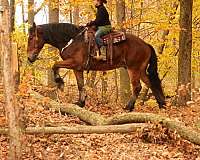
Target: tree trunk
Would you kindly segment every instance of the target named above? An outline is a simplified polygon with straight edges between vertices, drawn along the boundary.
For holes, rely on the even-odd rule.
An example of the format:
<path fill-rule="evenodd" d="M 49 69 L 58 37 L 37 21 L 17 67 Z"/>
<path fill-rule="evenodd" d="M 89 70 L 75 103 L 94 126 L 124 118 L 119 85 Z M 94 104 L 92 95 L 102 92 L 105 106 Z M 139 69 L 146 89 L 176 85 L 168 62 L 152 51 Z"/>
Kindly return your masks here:
<path fill-rule="evenodd" d="M 191 62 L 192 42 L 192 12 L 193 0 L 180 0 L 180 27 L 181 29 L 179 39 L 179 47 L 180 49 L 178 57 L 178 85 L 185 85 L 189 86 L 188 88 L 188 92 L 185 94 L 178 95 L 178 103 L 181 107 L 181 105 L 186 105 L 186 102 L 190 100 L 191 98 L 191 86 L 187 84 L 191 84 Z"/>
<path fill-rule="evenodd" d="M 107 95 L 107 91 L 108 85 L 107 80 L 108 82 L 108 78 L 105 71 L 104 73 L 103 71 L 103 74 L 101 76 L 102 88 L 101 86 L 102 92 L 102 104 L 106 104 L 108 100 Z"/>
<path fill-rule="evenodd" d="M 17 43 L 12 43 L 12 74 L 14 79 L 15 91 L 19 90 L 18 89 L 18 87 L 20 83 L 20 76 L 18 64 L 18 54 L 17 54 L 18 52 Z"/>
<path fill-rule="evenodd" d="M 28 0 L 28 22 L 29 26 L 32 26 L 34 21 L 34 0 Z"/>
<path fill-rule="evenodd" d="M 21 155 L 21 131 L 19 123 L 20 118 L 19 117 L 19 108 L 17 105 L 15 96 L 14 91 L 14 80 L 12 72 L 12 60 L 11 62 L 12 55 L 12 51 L 10 27 L 10 15 L 9 10 L 10 12 L 8 1 L 1 1 L 1 2 L 0 6 L 4 6 L 4 11 L 0 13 L 1 15 L 2 13 L 3 21 L 1 30 L 2 42 L 0 42 L 2 46 L 1 54 L 3 57 L 3 66 L 4 86 L 4 91 L 6 105 L 5 106 L 6 113 L 6 117 L 8 121 L 9 129 L 9 159 L 15 160 L 16 159 L 20 159 Z"/>
<path fill-rule="evenodd" d="M 34 21 L 34 15 L 35 17 L 34 8 L 34 0 L 28 0 L 28 23 L 29 27 L 33 25 Z M 35 82 L 35 68 L 32 67 L 31 69 L 33 77 L 33 82 Z"/>
<path fill-rule="evenodd" d="M 126 70 L 123 68 L 118 69 L 120 70 L 120 97 L 121 101 L 123 104 L 127 103 L 127 102 L 129 99 L 131 94 L 130 85 L 130 81 L 127 70 Z M 121 29 L 121 30 L 125 31 L 125 28 L 123 27 L 123 23 L 125 20 L 125 1 L 123 0 L 116 0 L 116 10 L 117 18 L 117 22 Z"/>
<path fill-rule="evenodd" d="M 139 19 L 140 21 L 138 25 L 137 32 L 137 36 L 140 37 L 140 30 L 142 19 L 143 13 L 144 3 L 142 0 L 140 3 L 140 10 Z"/>
<path fill-rule="evenodd" d="M 125 28 L 123 27 L 123 23 L 125 20 L 125 0 L 116 0 L 116 13 L 117 23 L 120 28 L 120 29 L 125 31 Z"/>
<path fill-rule="evenodd" d="M 49 0 L 49 23 L 59 23 L 59 0 L 55 0 L 53 1 Z"/>
<path fill-rule="evenodd" d="M 49 5 L 48 3 L 49 7 L 48 5 L 49 9 L 49 23 L 59 23 L 59 0 L 57 0 L 53 1 L 49 0 Z M 55 86 L 56 86 L 56 84 L 54 80 L 54 76 L 53 71 L 51 68 L 48 68 L 47 74 L 48 80 L 48 86 L 52 87 Z M 50 53 L 51 52 L 57 52 L 56 48 L 55 48 L 51 46 L 50 45 L 48 49 Z M 51 95 L 55 95 L 55 96 L 51 97 L 54 99 L 58 98 L 56 96 L 56 92 Z"/>
<path fill-rule="evenodd" d="M 73 23 L 73 19 L 72 6 L 71 2 L 69 2 L 70 7 L 69 5 L 70 8 L 69 13 L 69 19 L 70 23 Z"/>
<path fill-rule="evenodd" d="M 78 25 L 79 25 L 79 8 L 78 4 L 75 3 L 79 3 L 77 2 L 73 2 L 76 4 L 74 4 L 73 13 L 73 24 Z"/>
<path fill-rule="evenodd" d="M 10 32 L 13 32 L 15 28 L 15 0 L 10 0 Z"/>
<path fill-rule="evenodd" d="M 167 29 L 163 30 L 163 31 L 161 39 L 161 44 L 158 48 L 158 53 L 161 54 L 163 53 L 165 47 L 166 41 L 167 40 L 166 37 L 167 37 L 169 33 L 169 29 Z M 175 15 L 177 11 L 179 3 L 175 2 L 173 2 L 172 7 L 172 9 L 175 11 L 170 13 L 166 13 L 169 17 L 169 24 L 171 24 L 171 21 L 175 19 Z"/>
<path fill-rule="evenodd" d="M 118 76 L 117 69 L 115 69 L 114 72 L 115 88 L 115 102 L 119 101 L 118 100 L 119 89 L 118 88 Z"/>
<path fill-rule="evenodd" d="M 120 99 L 123 104 L 126 104 L 130 98 L 131 94 L 131 89 L 129 76 L 127 70 L 123 68 L 118 69 L 120 70 Z"/>
<path fill-rule="evenodd" d="M 23 1 L 21 3 L 22 15 L 22 19 L 23 25 L 22 23 L 23 27 L 23 31 L 25 35 L 26 32 L 25 23 L 25 5 Z"/>

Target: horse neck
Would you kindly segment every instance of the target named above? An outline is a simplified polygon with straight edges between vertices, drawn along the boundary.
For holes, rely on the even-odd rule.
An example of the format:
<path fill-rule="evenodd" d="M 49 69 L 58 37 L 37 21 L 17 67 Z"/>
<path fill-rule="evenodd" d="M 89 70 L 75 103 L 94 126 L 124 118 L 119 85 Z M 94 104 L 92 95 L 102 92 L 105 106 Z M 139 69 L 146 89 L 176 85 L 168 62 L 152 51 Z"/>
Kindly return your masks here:
<path fill-rule="evenodd" d="M 60 51 L 62 50 L 62 47 L 63 49 L 68 42 L 64 43 L 60 43 L 53 41 L 54 42 L 49 41 L 45 41 L 45 44 L 48 44 L 56 48 Z"/>
<path fill-rule="evenodd" d="M 79 33 L 79 29 L 75 26 L 71 24 L 60 23 L 58 24 L 53 24 L 45 25 L 44 27 L 45 33 L 43 37 L 45 43 L 49 44 L 55 47 L 61 51 L 63 47 L 67 46 L 66 45 L 71 39 L 73 37 L 77 34 Z"/>
<path fill-rule="evenodd" d="M 60 51 L 62 50 L 62 47 L 63 49 L 66 45 L 70 40 L 71 39 L 67 40 L 55 39 L 47 39 L 49 40 L 45 39 L 44 38 L 44 43 L 47 44 L 48 44 L 56 48 Z"/>

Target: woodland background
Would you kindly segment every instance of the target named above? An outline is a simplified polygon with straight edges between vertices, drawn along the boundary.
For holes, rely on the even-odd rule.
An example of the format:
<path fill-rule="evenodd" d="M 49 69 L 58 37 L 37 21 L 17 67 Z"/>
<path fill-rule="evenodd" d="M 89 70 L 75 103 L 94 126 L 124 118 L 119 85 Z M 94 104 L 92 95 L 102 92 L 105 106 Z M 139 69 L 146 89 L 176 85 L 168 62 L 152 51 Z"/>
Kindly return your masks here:
<path fill-rule="evenodd" d="M 180 6 L 179 1 L 165 0 L 167 1 L 152 1 L 148 0 L 144 1 L 139 1 L 135 0 L 129 1 L 116 1 L 112 0 L 108 2 L 107 7 L 110 14 L 110 18 L 112 22 L 112 26 L 117 29 L 122 28 L 126 30 L 126 32 L 134 34 L 138 36 L 154 46 L 158 54 L 160 79 L 163 79 L 163 83 L 166 95 L 175 95 L 175 92 L 178 85 L 182 83 L 180 74 L 181 69 L 178 70 L 178 55 L 181 60 L 186 58 L 178 54 L 180 49 L 179 42 L 180 24 L 179 26 L 180 12 Z M 46 8 L 46 12 L 44 16 L 47 16 L 49 23 L 56 22 L 67 22 L 79 25 L 84 25 L 89 21 L 95 18 L 95 9 L 92 1 L 85 2 L 81 0 L 77 1 L 52 1 L 51 2 L 45 1 L 38 7 L 38 2 L 28 1 L 28 4 L 16 1 L 17 5 L 22 7 L 23 14 L 22 12 L 24 23 L 20 26 L 15 26 L 13 36 L 18 45 L 18 54 L 20 73 L 24 73 L 26 66 L 26 49 L 27 39 L 26 35 L 27 26 L 31 26 L 34 20 L 34 16 L 42 9 Z M 191 77 L 192 79 L 187 81 L 192 85 L 193 88 L 197 87 L 198 88 L 200 84 L 199 65 L 199 17 L 198 8 L 200 4 L 198 1 L 194 1 L 193 8 L 192 31 L 193 35 L 192 40 L 192 49 L 191 58 L 187 56 L 188 61 L 191 61 L 191 66 L 179 66 L 184 71 L 186 71 L 191 68 L 191 73 L 183 72 L 181 74 L 183 78 Z M 45 77 L 48 75 L 46 66 L 51 67 L 55 60 L 58 60 L 58 55 L 55 51 L 51 52 L 47 46 L 40 57 L 46 60 L 41 60 L 34 64 L 34 82 L 44 83 L 46 85 L 51 84 L 51 78 Z M 115 77 L 119 79 L 121 84 L 121 88 L 119 92 L 125 89 L 127 93 L 126 97 L 131 94 L 127 76 L 128 75 L 121 70 L 115 74 L 124 75 Z M 110 79 L 112 76 L 113 71 L 108 73 L 106 77 Z M 23 80 L 23 75 L 19 77 Z M 26 19 L 27 15 L 28 11 L 28 19 Z M 28 25 L 24 22 L 28 21 Z M 66 76 L 67 80 L 70 76 Z"/>
<path fill-rule="evenodd" d="M 2 65 L 1 69 L 2 79 L 1 86 L 4 86 L 4 93 L 2 88 L 0 111 L 0 127 L 6 127 L 11 126 L 11 121 L 17 114 L 13 117 L 8 113 L 23 112 L 22 120 L 24 127 L 69 126 L 86 125 L 86 123 L 80 120 L 77 116 L 63 115 L 53 109 L 48 109 L 52 99 L 60 104 L 71 103 L 77 100 L 78 93 L 75 78 L 71 70 L 62 70 L 62 74 L 65 82 L 65 92 L 58 91 L 53 80 L 51 68 L 55 61 L 59 61 L 58 51 L 50 46 L 45 46 L 40 55 L 40 59 L 32 65 L 27 64 L 27 55 L 26 51 L 27 41 L 27 30 L 33 24 L 35 16 L 42 11 L 47 18 L 49 23 L 56 22 L 65 22 L 83 25 L 95 18 L 95 9 L 92 1 L 72 0 L 65 0 L 41 1 L 41 3 L 33 0 L 23 1 L 11 0 L 8 5 L 8 1 L 1 0 L 0 6 L 7 6 L 7 21 L 5 20 L 5 10 L 0 10 L 4 16 L 0 17 L 1 25 L 1 59 Z M 139 99 L 137 102 L 135 112 L 148 113 L 153 113 L 175 119 L 184 122 L 185 125 L 199 132 L 200 118 L 200 50 L 200 1 L 194 0 L 109 0 L 107 6 L 112 24 L 115 29 L 121 29 L 125 31 L 136 35 L 152 45 L 156 50 L 159 62 L 159 73 L 167 100 L 167 110 L 159 110 L 157 105 L 149 90 L 144 86 Z M 19 139 L 17 137 L 18 131 L 13 133 L 13 140 L 18 139 L 23 143 L 19 155 L 24 159 L 198 159 L 200 154 L 199 146 L 181 138 L 175 131 L 164 127 L 158 122 L 152 125 L 148 122 L 148 127 L 137 131 L 124 134 L 76 134 L 59 134 L 19 135 Z M 92 72 L 85 74 L 88 94 L 86 109 L 103 115 L 110 118 L 112 115 L 124 113 L 123 109 L 124 105 L 128 100 L 131 94 L 131 88 L 127 72 L 123 69 L 117 69 L 106 73 L 98 72 Z M 11 75 L 6 76 L 5 69 L 9 72 L 9 67 L 5 57 L 5 43 L 4 39 L 6 35 L 11 38 L 7 40 L 12 44 L 12 50 L 9 55 L 12 60 L 10 65 L 15 67 Z M 8 155 L 9 141 L 5 135 L 0 135 L 0 158 L 5 160 Z M 21 8 L 21 12 L 23 23 L 19 25 L 16 24 L 16 17 L 19 18 L 19 13 L 15 12 L 16 6 Z M 11 107 L 9 108 L 9 104 L 6 100 L 6 96 L 17 100 L 10 103 Z M 6 90 L 10 87 L 15 87 L 15 94 Z M 34 91 L 44 96 L 39 98 L 31 92 Z M 10 78 L 11 86 L 5 84 L 8 84 L 5 77 Z M 14 110 L 8 111 L 13 106 Z M 16 157 L 18 156 L 10 154 L 10 156 Z"/>

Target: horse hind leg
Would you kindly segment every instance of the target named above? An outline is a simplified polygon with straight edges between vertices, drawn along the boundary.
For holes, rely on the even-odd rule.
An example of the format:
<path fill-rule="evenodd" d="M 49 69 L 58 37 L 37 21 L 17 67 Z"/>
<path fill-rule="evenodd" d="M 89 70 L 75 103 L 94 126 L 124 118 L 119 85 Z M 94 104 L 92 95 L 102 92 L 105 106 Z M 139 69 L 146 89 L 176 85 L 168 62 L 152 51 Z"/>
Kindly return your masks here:
<path fill-rule="evenodd" d="M 128 72 L 129 76 L 132 86 L 132 95 L 125 109 L 131 111 L 134 109 L 134 106 L 137 98 L 140 92 L 142 87 L 141 88 L 140 78 L 140 74 L 139 70 L 135 69 L 130 69 L 129 67 Z"/>
<path fill-rule="evenodd" d="M 86 92 L 86 91 L 84 87 L 84 80 L 83 71 L 80 71 L 74 70 L 74 72 L 76 79 L 78 87 L 79 93 L 79 98 L 78 102 L 74 103 L 81 107 L 84 107 L 85 105 L 86 95 L 87 97 Z"/>
<path fill-rule="evenodd" d="M 141 73 L 141 78 L 144 83 L 145 83 L 147 87 L 151 89 L 154 96 L 155 96 L 156 100 L 159 105 L 159 108 L 165 108 L 165 99 L 161 86 L 161 84 L 158 84 L 160 85 L 156 87 L 154 84 L 153 86 L 149 79 L 149 77 L 146 73 L 145 71 Z"/>

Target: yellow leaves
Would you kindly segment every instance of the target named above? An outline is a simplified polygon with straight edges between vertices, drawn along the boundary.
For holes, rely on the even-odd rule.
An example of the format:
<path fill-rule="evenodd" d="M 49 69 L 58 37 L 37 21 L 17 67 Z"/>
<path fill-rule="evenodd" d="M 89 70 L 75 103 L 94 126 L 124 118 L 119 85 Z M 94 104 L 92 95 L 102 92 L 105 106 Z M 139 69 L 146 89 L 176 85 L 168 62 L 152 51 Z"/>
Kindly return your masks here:
<path fill-rule="evenodd" d="M 139 21 L 141 20 L 137 19 L 129 18 L 131 19 L 127 19 L 127 20 L 123 22 L 123 27 L 125 28 L 129 28 L 134 25 L 135 26 L 139 24 L 141 22 Z"/>
<path fill-rule="evenodd" d="M 23 96 L 28 97 L 29 96 L 29 92 L 28 94 L 29 89 L 27 85 L 25 84 L 20 84 L 19 86 L 19 90 L 17 94 L 18 96 L 22 96 L 25 97 Z"/>
<path fill-rule="evenodd" d="M 52 9 L 60 8 L 59 7 L 59 0 L 54 0 L 52 1 L 53 0 L 49 1 L 49 5 L 51 8 Z"/>
<path fill-rule="evenodd" d="M 32 78 L 32 76 L 29 72 L 29 75 L 28 73 L 26 77 L 27 78 L 23 77 L 25 79 L 22 79 L 22 81 L 19 86 L 18 89 L 17 95 L 19 96 L 28 97 L 30 94 L 31 87 L 30 83 Z"/>

